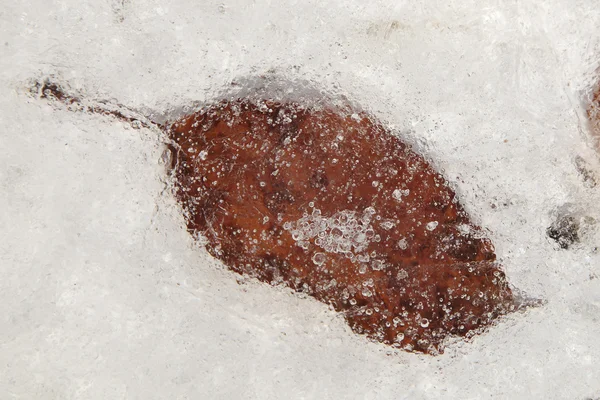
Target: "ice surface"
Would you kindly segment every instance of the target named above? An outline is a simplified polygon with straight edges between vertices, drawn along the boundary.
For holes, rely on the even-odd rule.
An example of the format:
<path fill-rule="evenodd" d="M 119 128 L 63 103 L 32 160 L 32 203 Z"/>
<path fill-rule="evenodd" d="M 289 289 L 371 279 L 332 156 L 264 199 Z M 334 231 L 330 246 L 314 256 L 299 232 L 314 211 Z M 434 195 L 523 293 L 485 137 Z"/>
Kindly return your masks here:
<path fill-rule="evenodd" d="M 579 399 L 600 397 L 600 263 L 598 229 L 584 224 L 580 243 L 564 251 L 547 236 L 547 227 L 567 211 L 582 221 L 600 220 L 599 188 L 587 185 L 578 169 L 580 157 L 591 171 L 599 171 L 598 156 L 591 147 L 580 102 L 598 67 L 600 11 L 594 1 L 440 1 L 246 2 L 130 0 L 85 2 L 33 0 L 0 5 L 0 351 L 0 398 L 78 399 L 131 398 L 522 398 Z M 439 358 L 395 352 L 351 333 L 342 320 L 319 302 L 238 277 L 213 261 L 191 240 L 165 182 L 161 142 L 154 131 L 133 129 L 107 117 L 70 113 L 21 94 L 27 80 L 50 73 L 94 99 L 110 99 L 159 116 L 207 100 L 234 80 L 273 72 L 294 80 L 308 80 L 327 91 L 351 99 L 399 131 L 450 179 L 468 210 L 489 232 L 510 282 L 530 296 L 546 300 L 542 307 L 509 316 L 483 335 L 453 345 Z"/>
<path fill-rule="evenodd" d="M 369 255 L 365 251 L 369 242 L 378 240 L 371 224 L 371 219 L 375 213 L 374 207 L 367 207 L 361 215 L 353 211 L 347 210 L 340 211 L 329 217 L 322 216 L 318 208 L 313 209 L 311 215 L 304 216 L 294 223 L 284 224 L 284 229 L 291 231 L 292 237 L 300 247 L 307 246 L 310 239 L 314 239 L 314 243 L 328 253 L 345 254 L 348 258 L 362 262 L 369 262 Z"/>

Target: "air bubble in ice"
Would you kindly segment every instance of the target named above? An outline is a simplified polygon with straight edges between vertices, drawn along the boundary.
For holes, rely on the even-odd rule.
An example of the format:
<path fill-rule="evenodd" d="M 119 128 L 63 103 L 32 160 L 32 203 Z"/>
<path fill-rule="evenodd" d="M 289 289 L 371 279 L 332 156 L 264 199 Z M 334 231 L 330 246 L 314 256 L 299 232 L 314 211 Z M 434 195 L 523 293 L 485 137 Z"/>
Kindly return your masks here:
<path fill-rule="evenodd" d="M 312 260 L 315 264 L 320 266 L 320 265 L 324 264 L 325 260 L 326 260 L 326 256 L 324 253 L 318 252 L 313 255 Z"/>
<path fill-rule="evenodd" d="M 367 238 L 365 234 L 361 232 L 357 234 L 354 239 L 357 243 L 361 243 L 365 242 Z"/>
<path fill-rule="evenodd" d="M 386 230 L 389 230 L 395 226 L 395 224 L 394 222 L 390 220 L 387 220 L 381 223 L 381 227 Z"/>
<path fill-rule="evenodd" d="M 435 230 L 438 225 L 438 222 L 436 221 L 432 221 L 426 224 L 426 229 L 430 231 L 431 231 Z"/>
<path fill-rule="evenodd" d="M 385 265 L 383 261 L 379 260 L 373 260 L 371 264 L 372 269 L 378 271 L 384 269 Z"/>
<path fill-rule="evenodd" d="M 357 255 L 362 255 L 361 262 L 368 261 L 368 254 L 363 254 L 370 242 L 380 240 L 371 225 L 371 217 L 376 213 L 373 207 L 367 207 L 361 215 L 357 211 L 344 210 L 336 213 L 329 217 L 322 216 L 320 209 L 314 208 L 311 214 L 306 213 L 298 220 L 294 222 L 286 222 L 283 226 L 286 231 L 291 231 L 292 237 L 296 242 L 314 240 L 314 244 L 328 252 L 343 255 L 354 262 Z M 365 255 L 367 259 L 363 260 Z"/>
<path fill-rule="evenodd" d="M 360 262 L 364 263 L 369 262 L 370 258 L 371 257 L 367 254 L 361 254 L 357 256 L 357 260 Z"/>

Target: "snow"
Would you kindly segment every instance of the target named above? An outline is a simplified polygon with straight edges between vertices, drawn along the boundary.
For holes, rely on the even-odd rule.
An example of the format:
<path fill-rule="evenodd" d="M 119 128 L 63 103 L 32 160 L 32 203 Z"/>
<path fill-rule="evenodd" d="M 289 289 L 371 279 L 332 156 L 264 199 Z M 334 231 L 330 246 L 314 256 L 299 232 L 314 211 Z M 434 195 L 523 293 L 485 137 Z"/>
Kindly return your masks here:
<path fill-rule="evenodd" d="M 600 277 L 599 230 L 592 227 L 577 246 L 562 251 L 545 232 L 562 211 L 600 219 L 600 189 L 587 186 L 576 170 L 581 158 L 596 172 L 600 164 L 586 128 L 581 100 L 593 81 L 600 54 L 600 11 L 593 0 L 539 2 L 455 1 L 257 1 L 125 0 L 75 1 L 24 0 L 0 5 L 0 398 L 30 399 L 368 398 L 513 398 L 579 399 L 600 397 Z M 509 281 L 528 296 L 544 300 L 543 306 L 509 316 L 470 342 L 458 341 L 437 357 L 394 351 L 352 333 L 341 318 L 318 301 L 237 276 L 209 257 L 190 236 L 166 182 L 160 136 L 148 129 L 135 129 L 108 117 L 69 112 L 25 95 L 28 80 L 50 74 L 94 100 L 108 99 L 165 119 L 214 97 L 233 81 L 272 73 L 296 82 L 307 80 L 332 95 L 347 97 L 395 129 L 443 171 L 476 221 L 488 229 Z"/>

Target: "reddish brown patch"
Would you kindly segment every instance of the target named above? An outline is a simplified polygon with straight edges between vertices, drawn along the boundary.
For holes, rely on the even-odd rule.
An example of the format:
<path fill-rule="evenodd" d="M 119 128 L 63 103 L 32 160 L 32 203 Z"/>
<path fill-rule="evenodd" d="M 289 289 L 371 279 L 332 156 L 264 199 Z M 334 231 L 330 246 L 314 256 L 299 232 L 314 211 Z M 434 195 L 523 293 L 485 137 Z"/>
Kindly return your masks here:
<path fill-rule="evenodd" d="M 596 88 L 592 96 L 592 98 L 587 108 L 587 114 L 591 127 L 591 133 L 596 145 L 596 150 L 600 151 L 600 85 L 596 87 Z"/>
<path fill-rule="evenodd" d="M 481 236 L 479 228 L 472 224 L 445 180 L 424 159 L 366 115 L 344 113 L 329 109 L 306 108 L 296 104 L 239 100 L 221 103 L 180 119 L 167 128 L 174 144 L 177 196 L 186 212 L 189 232 L 206 236 L 208 251 L 236 272 L 273 284 L 284 284 L 296 290 L 305 292 L 343 313 L 353 330 L 376 340 L 402 348 L 435 354 L 443 350 L 442 342 L 449 334 L 467 336 L 514 307 L 513 295 L 500 269 L 494 264 L 495 256 L 492 244 Z"/>

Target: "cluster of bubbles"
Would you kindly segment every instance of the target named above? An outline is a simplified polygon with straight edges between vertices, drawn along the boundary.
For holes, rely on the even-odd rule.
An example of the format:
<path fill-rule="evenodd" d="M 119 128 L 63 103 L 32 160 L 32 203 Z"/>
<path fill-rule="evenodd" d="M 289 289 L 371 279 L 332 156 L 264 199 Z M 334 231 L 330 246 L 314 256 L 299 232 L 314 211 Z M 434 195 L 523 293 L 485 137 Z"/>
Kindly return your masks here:
<path fill-rule="evenodd" d="M 310 241 L 328 253 L 342 254 L 351 259 L 363 262 L 368 261 L 368 254 L 362 254 L 370 242 L 381 240 L 380 236 L 376 234 L 371 224 L 376 210 L 372 207 L 367 207 L 362 214 L 348 210 L 339 211 L 329 217 L 322 216 L 320 209 L 314 208 L 311 214 L 306 214 L 295 222 L 286 222 L 283 226 L 285 230 L 290 231 L 293 238 L 300 247 L 308 249 Z"/>

